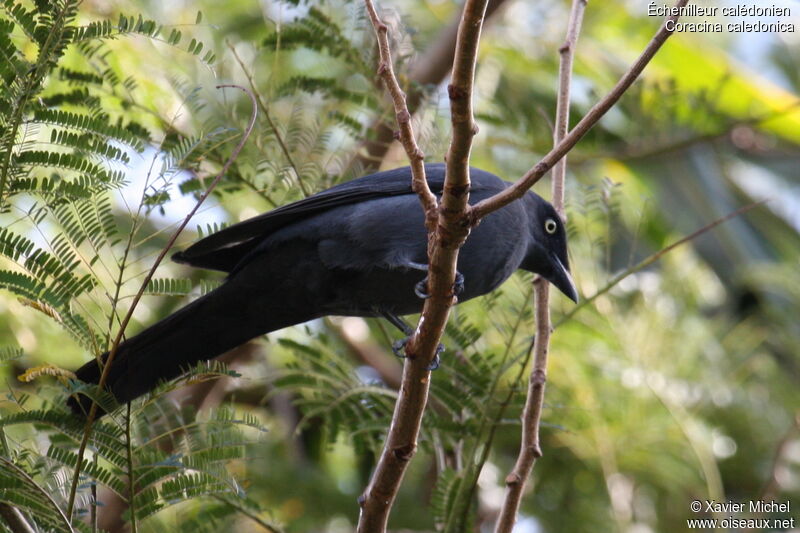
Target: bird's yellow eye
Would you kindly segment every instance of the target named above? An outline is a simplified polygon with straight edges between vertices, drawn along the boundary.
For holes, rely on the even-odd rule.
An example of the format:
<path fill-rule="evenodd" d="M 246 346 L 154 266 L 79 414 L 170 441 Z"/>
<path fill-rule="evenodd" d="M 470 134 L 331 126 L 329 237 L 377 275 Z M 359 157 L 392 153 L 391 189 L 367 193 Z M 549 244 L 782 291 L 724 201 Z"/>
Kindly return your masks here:
<path fill-rule="evenodd" d="M 557 225 L 556 221 L 551 218 L 548 218 L 545 222 L 544 226 L 545 230 L 548 234 L 553 234 L 555 233 L 557 229 Z"/>

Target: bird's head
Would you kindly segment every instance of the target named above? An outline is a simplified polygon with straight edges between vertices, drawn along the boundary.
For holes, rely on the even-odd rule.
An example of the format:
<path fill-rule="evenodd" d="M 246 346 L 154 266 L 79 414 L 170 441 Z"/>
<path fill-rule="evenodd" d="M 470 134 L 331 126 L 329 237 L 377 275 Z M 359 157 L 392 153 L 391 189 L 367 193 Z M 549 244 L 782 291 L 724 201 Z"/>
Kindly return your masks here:
<path fill-rule="evenodd" d="M 538 274 L 550 282 L 569 298 L 577 303 L 578 299 L 577 290 L 570 274 L 567 250 L 567 239 L 565 227 L 560 217 L 552 205 L 534 193 L 530 192 L 525 196 L 523 201 L 527 203 L 526 210 L 530 216 L 529 227 L 531 234 L 531 239 L 521 268 Z"/>

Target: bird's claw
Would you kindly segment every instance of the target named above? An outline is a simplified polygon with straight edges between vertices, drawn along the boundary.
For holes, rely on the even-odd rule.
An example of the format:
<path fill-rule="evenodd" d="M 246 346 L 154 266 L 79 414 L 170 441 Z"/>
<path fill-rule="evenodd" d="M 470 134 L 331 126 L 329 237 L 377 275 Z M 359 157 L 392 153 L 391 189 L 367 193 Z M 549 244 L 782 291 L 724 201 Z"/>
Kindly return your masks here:
<path fill-rule="evenodd" d="M 396 357 L 401 358 L 405 358 L 406 356 L 404 352 L 405 347 L 408 342 L 410 337 L 406 337 L 406 338 L 398 340 L 392 343 L 392 351 Z"/>
<path fill-rule="evenodd" d="M 430 298 L 430 294 L 427 287 L 428 283 L 428 278 L 427 276 L 415 285 L 414 290 L 415 294 L 420 298 L 424 300 Z M 458 296 L 463 292 L 465 285 L 464 277 L 460 272 L 456 271 L 454 283 L 452 289 L 454 296 Z"/>
<path fill-rule="evenodd" d="M 404 351 L 406 346 L 409 341 L 410 337 L 406 337 L 392 343 L 392 352 L 399 358 L 406 358 L 407 356 Z M 445 346 L 440 342 L 437 347 L 432 361 L 428 368 L 429 371 L 433 371 L 439 368 L 440 364 L 440 359 L 439 355 L 445 351 Z"/>
<path fill-rule="evenodd" d="M 414 290 L 415 293 L 419 298 L 424 300 L 430 298 L 430 294 L 427 291 L 428 278 L 427 276 L 415 285 Z"/>
<path fill-rule="evenodd" d="M 437 347 L 436 352 L 432 361 L 426 370 L 433 371 L 437 370 L 440 366 L 440 359 L 439 354 L 445 350 L 444 345 L 440 343 Z"/>
<path fill-rule="evenodd" d="M 464 276 L 460 272 L 456 271 L 455 276 L 453 287 L 453 292 L 454 296 L 458 296 L 464 291 L 465 285 Z"/>

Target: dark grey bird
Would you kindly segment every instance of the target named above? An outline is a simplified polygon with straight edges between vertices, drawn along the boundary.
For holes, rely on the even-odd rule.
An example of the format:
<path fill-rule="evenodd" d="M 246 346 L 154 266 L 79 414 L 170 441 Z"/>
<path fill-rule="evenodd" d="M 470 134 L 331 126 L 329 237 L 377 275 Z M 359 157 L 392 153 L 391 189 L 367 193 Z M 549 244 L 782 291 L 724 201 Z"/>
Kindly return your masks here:
<path fill-rule="evenodd" d="M 120 344 L 105 385 L 120 404 L 128 402 L 152 390 L 159 382 L 173 378 L 200 361 L 211 359 L 257 336 L 328 315 L 384 317 L 408 333 L 400 316 L 421 312 L 426 284 L 427 239 L 421 206 L 411 187 L 411 169 L 405 167 L 361 177 L 229 227 L 207 237 L 172 258 L 180 263 L 229 273 L 223 285 Z M 491 214 L 475 227 L 458 255 L 457 298 L 462 302 L 493 291 L 518 268 L 539 274 L 576 302 L 578 294 L 570 276 L 565 228 L 552 205 L 531 191 L 524 197 Z M 472 168 L 471 175 L 470 203 L 480 202 L 510 185 L 491 173 Z M 443 191 L 445 164 L 427 164 L 426 172 L 431 190 L 439 196 Z M 102 370 L 94 359 L 76 371 L 79 380 L 97 385 Z M 80 400 L 70 399 L 70 406 L 78 413 L 86 411 L 91 402 L 82 395 Z"/>

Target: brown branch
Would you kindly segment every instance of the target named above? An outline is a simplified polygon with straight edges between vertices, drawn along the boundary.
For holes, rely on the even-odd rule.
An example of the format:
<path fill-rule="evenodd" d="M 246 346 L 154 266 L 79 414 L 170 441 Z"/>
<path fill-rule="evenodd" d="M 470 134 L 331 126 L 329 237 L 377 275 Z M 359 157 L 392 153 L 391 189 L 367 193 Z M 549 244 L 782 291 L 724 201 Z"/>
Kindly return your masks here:
<path fill-rule="evenodd" d="M 250 96 L 252 103 L 252 113 L 247 127 L 243 134 L 242 138 L 220 171 L 162 249 L 143 281 L 130 306 L 121 324 L 105 362 L 98 384 L 98 388 L 102 389 L 107 381 L 109 373 L 126 328 L 137 306 L 156 270 L 179 236 L 238 156 L 253 130 L 257 115 L 258 105 L 252 92 L 238 85 L 219 85 L 215 88 L 238 88 Z M 98 410 L 98 404 L 93 401 L 87 417 L 74 472 L 67 505 L 67 516 L 71 517 L 73 510 L 84 454 Z"/>
<path fill-rule="evenodd" d="M 450 23 L 439 32 L 436 39 L 409 67 L 408 76 L 409 85 L 407 99 L 407 108 L 412 115 L 416 112 L 426 93 L 425 88 L 433 85 L 438 86 L 445 78 L 452 68 L 455 52 L 456 41 L 463 8 L 463 4 Z M 357 162 L 365 169 L 369 170 L 378 168 L 389 149 L 390 145 L 394 138 L 393 133 L 393 128 L 379 116 L 369 127 L 369 131 L 375 131 L 376 135 L 374 139 L 365 141 L 359 152 L 349 166 Z M 506 0 L 489 0 L 484 17 L 488 20 Z"/>
<path fill-rule="evenodd" d="M 495 527 L 495 533 L 510 533 L 513 528 L 526 484 L 536 461 L 542 455 L 539 436 L 539 430 L 544 401 L 550 336 L 552 331 L 549 308 L 549 283 L 538 275 L 534 281 L 534 295 L 536 319 L 536 331 L 533 349 L 534 361 L 529 383 L 526 401 L 522 416 L 522 432 L 518 457 L 512 472 L 506 478 L 506 494 Z M 560 48 L 559 83 L 553 145 L 558 146 L 567 135 L 569 118 L 570 94 L 573 61 L 587 0 L 573 0 L 564 45 Z M 564 187 L 566 176 L 566 156 L 557 162 L 552 174 L 552 203 L 562 220 L 566 220 L 564 208 Z"/>
<path fill-rule="evenodd" d="M 522 434 L 519 453 L 513 470 L 505 479 L 507 490 L 501 510 L 495 526 L 495 533 L 512 531 L 524 490 L 525 484 L 536 460 L 542 455 L 539 437 L 539 430 L 546 379 L 546 369 L 550 335 L 549 290 L 548 282 L 538 276 L 534 281 L 534 294 L 536 314 L 537 331 L 534 343 L 534 364 L 529 380 L 528 397 L 522 415 Z"/>
<path fill-rule="evenodd" d="M 429 371 L 423 357 L 415 358 L 409 357 L 404 364 L 402 382 L 388 435 L 378 463 L 367 488 L 358 501 L 361 508 L 357 531 L 361 533 L 378 533 L 386 530 L 389 514 L 407 466 L 417 447 L 417 440 L 429 388 Z M 406 105 L 405 96 L 399 86 L 392 65 L 387 26 L 381 21 L 371 0 L 365 0 L 366 8 L 376 33 L 380 56 L 378 71 L 392 99 L 399 128 L 399 136 L 411 164 L 412 174 L 412 187 L 418 195 L 425 214 L 425 225 L 429 232 L 435 227 L 437 212 L 437 200 L 428 186 L 424 170 L 424 156 L 415 141 L 409 113 Z"/>
<path fill-rule="evenodd" d="M 670 15 L 665 21 L 641 54 L 624 75 L 620 79 L 612 90 L 589 111 L 569 133 L 568 135 L 512 186 L 497 194 L 474 205 L 470 211 L 472 220 L 475 224 L 490 213 L 499 209 L 519 198 L 564 156 L 574 147 L 577 143 L 611 108 L 631 86 L 664 43 L 670 37 L 673 32 L 667 29 L 667 21 L 678 21 L 679 15 Z M 679 0 L 675 3 L 678 8 L 685 6 L 689 0 Z"/>
<path fill-rule="evenodd" d="M 406 105 L 406 96 L 400 87 L 394 72 L 388 37 L 388 26 L 381 21 L 371 0 L 365 0 L 366 8 L 377 37 L 380 55 L 380 60 L 377 71 L 392 99 L 397 123 L 399 127 L 399 139 L 408 156 L 412 172 L 412 188 L 419 197 L 426 215 L 426 226 L 430 231 L 437 204 L 436 198 L 430 190 L 425 176 L 424 159 L 424 154 L 417 145 L 411 123 L 411 116 Z"/>
<path fill-rule="evenodd" d="M 409 157 L 412 168 L 412 186 L 419 196 L 425 215 L 425 222 L 429 237 L 428 297 L 425 302 L 420 323 L 406 345 L 406 355 L 401 386 L 386 442 L 371 480 L 360 500 L 361 512 L 357 532 L 362 533 L 378 533 L 386 530 L 388 516 L 407 467 L 417 448 L 417 440 L 428 395 L 430 379 L 430 365 L 434 358 L 454 299 L 453 288 L 458 250 L 468 235 L 469 229 L 466 216 L 469 183 L 468 160 L 472 138 L 475 132 L 471 103 L 473 81 L 478 42 L 488 0 L 467 0 L 459 27 L 452 83 L 449 91 L 454 132 L 449 157 L 441 207 L 437 209 L 437 204 L 424 179 L 423 157 L 414 140 L 405 98 L 393 73 L 386 26 L 381 22 L 371 0 L 364 1 L 377 35 L 381 60 L 378 71 L 392 97 L 400 130 L 400 139 Z"/>
<path fill-rule="evenodd" d="M 27 521 L 22 513 L 18 509 L 7 503 L 0 503 L 0 516 L 12 533 L 35 533 L 35 531 Z"/>
<path fill-rule="evenodd" d="M 571 80 L 575 49 L 583 20 L 583 16 L 588 0 L 573 0 L 565 42 L 559 50 L 560 57 L 559 74 L 559 91 L 557 99 L 556 121 L 554 129 L 554 146 L 558 145 L 567 135 L 569 124 L 569 117 Z M 552 176 L 552 203 L 560 216 L 565 222 L 566 218 L 564 208 L 564 186 L 566 178 L 566 165 L 567 159 L 566 155 L 554 165 Z"/>

